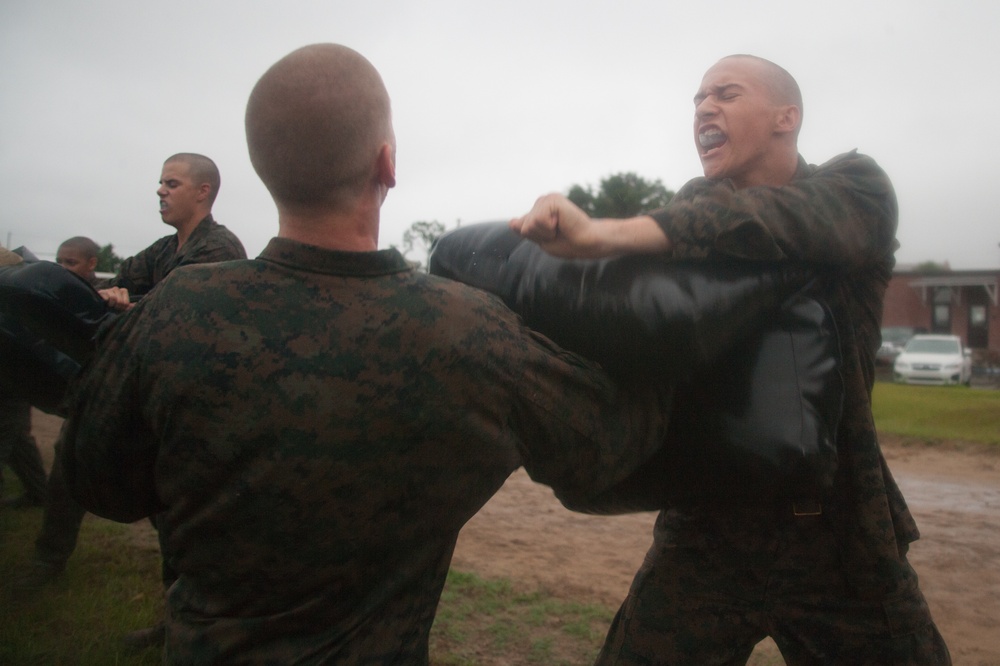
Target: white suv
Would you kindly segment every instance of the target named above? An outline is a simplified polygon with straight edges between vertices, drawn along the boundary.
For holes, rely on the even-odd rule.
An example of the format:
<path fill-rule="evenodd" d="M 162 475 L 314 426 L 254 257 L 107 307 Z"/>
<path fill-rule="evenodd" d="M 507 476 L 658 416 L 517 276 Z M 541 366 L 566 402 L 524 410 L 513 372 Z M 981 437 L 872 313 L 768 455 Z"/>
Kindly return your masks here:
<path fill-rule="evenodd" d="M 902 383 L 943 385 L 952 384 L 963 384 L 967 385 L 971 382 L 972 368 L 970 350 L 963 348 L 960 337 L 952 335 L 915 335 L 907 343 L 903 350 L 895 359 L 893 369 L 894 380 Z"/>

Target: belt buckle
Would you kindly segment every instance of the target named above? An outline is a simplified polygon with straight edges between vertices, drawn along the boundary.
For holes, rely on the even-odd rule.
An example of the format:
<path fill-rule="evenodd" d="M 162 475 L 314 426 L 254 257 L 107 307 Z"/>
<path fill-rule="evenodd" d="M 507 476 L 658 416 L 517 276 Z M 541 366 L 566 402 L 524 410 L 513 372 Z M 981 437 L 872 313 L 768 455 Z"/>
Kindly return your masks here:
<path fill-rule="evenodd" d="M 801 500 L 792 502 L 792 509 L 793 515 L 797 517 L 818 516 L 822 514 L 822 503 L 816 500 Z"/>

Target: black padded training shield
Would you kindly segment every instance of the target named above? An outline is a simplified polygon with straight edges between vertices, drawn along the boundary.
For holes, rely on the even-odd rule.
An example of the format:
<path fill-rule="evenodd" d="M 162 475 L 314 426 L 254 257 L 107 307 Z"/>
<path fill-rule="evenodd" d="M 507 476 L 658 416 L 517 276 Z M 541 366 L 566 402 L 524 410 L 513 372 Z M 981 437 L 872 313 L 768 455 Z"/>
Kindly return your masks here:
<path fill-rule="evenodd" d="M 0 395 L 24 399 L 43 411 L 59 414 L 68 383 L 77 373 L 93 352 L 95 336 L 100 325 L 113 316 L 100 296 L 92 286 L 75 274 L 52 262 L 39 261 L 0 267 Z"/>
<path fill-rule="evenodd" d="M 566 348 L 598 362 L 621 379 L 664 381 L 674 387 L 675 400 L 666 444 L 636 473 L 600 495 L 560 496 L 564 504 L 576 510 L 605 513 L 651 510 L 685 502 L 732 501 L 770 502 L 774 500 L 816 498 L 831 486 L 837 466 L 836 433 L 843 400 L 838 331 L 827 307 L 807 295 L 809 276 L 773 265 L 670 261 L 660 256 L 638 255 L 596 260 L 555 259 L 509 230 L 504 222 L 464 226 L 437 240 L 430 259 L 430 272 L 495 293 L 532 327 Z"/>

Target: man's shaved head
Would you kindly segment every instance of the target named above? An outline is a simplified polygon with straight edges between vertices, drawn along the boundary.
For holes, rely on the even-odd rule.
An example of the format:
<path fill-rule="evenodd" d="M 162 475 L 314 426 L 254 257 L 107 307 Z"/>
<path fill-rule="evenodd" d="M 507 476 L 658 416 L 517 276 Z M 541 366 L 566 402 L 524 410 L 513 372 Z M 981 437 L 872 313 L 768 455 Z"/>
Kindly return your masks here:
<path fill-rule="evenodd" d="M 394 146 L 389 97 L 381 78 L 370 62 L 350 48 L 333 44 L 319 44 L 299 48 L 275 63 L 258 81 L 249 98 L 245 119 L 249 155 L 254 168 L 279 206 L 301 209 L 342 208 L 363 191 L 375 174 L 377 157 L 383 144 Z"/>
<path fill-rule="evenodd" d="M 766 59 L 757 56 L 744 54 L 726 56 L 723 60 L 734 59 L 742 59 L 755 62 L 757 66 L 757 73 L 770 91 L 773 103 L 777 105 L 794 105 L 799 109 L 801 118 L 803 109 L 801 92 L 797 83 L 790 73 L 780 66 Z"/>
<path fill-rule="evenodd" d="M 197 187 L 206 182 L 212 187 L 208 197 L 208 203 L 213 204 L 216 198 L 221 184 L 221 177 L 218 169 L 214 161 L 204 155 L 193 153 L 178 153 L 166 159 L 163 163 L 180 162 L 188 165 L 190 178 Z"/>
<path fill-rule="evenodd" d="M 96 258 L 101 248 L 91 238 L 80 236 L 75 236 L 64 241 L 59 245 L 60 249 L 65 248 L 70 248 L 79 252 L 86 259 Z"/>

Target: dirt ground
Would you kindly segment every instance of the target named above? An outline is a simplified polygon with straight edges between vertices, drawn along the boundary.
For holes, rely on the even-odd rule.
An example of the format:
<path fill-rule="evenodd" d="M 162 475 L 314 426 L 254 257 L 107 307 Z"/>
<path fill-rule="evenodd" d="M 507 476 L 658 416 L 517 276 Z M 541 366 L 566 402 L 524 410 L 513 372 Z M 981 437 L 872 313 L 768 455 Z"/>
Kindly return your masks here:
<path fill-rule="evenodd" d="M 956 666 L 1000 666 L 1000 454 L 995 447 L 953 444 L 930 446 L 883 436 L 883 447 L 891 468 L 916 518 L 923 537 L 911 546 L 910 556 L 936 621 L 949 646 Z M 464 528 L 455 553 L 454 567 L 486 577 L 504 577 L 527 589 L 541 588 L 561 598 L 616 607 L 626 594 L 633 575 L 649 546 L 654 513 L 604 517 L 575 514 L 563 509 L 548 488 L 532 483 L 524 472 L 514 473 L 501 490 Z M 59 419 L 35 411 L 33 427 L 47 463 L 51 462 L 51 445 L 58 431 Z M 767 640 L 756 649 L 750 664 L 782 664 L 774 645 Z M 137 538 L 148 537 L 147 521 L 136 523 Z"/>

